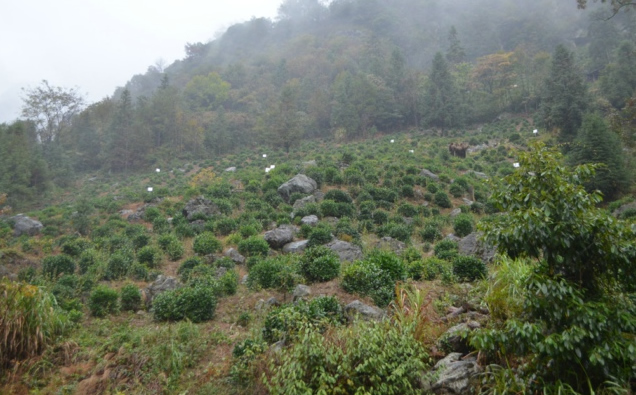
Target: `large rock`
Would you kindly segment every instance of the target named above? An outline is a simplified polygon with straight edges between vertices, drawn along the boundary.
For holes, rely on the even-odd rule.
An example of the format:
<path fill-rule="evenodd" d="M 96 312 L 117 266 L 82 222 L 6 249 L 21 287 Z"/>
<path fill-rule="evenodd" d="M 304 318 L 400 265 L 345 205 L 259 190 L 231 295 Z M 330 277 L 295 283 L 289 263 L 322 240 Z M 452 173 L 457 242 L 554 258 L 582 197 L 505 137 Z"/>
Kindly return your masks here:
<path fill-rule="evenodd" d="M 428 380 L 423 380 L 423 390 L 427 393 L 431 392 L 435 394 L 460 394 L 471 393 L 472 385 L 471 381 L 482 371 L 475 358 L 471 357 L 464 360 L 460 360 L 462 353 L 451 353 L 435 365 L 434 369 L 436 380 L 432 382 Z"/>
<path fill-rule="evenodd" d="M 439 176 L 426 169 L 424 169 L 420 172 L 420 176 L 425 176 L 423 177 L 429 178 L 435 181 L 439 181 Z"/>
<path fill-rule="evenodd" d="M 41 229 L 43 228 L 43 224 L 40 222 L 22 214 L 19 214 L 9 219 L 14 223 L 14 236 L 18 237 L 24 234 L 31 236 L 33 236 L 40 233 Z"/>
<path fill-rule="evenodd" d="M 464 237 L 458 241 L 458 250 L 460 254 L 465 255 L 472 255 L 477 257 L 485 262 L 491 262 L 493 259 L 496 252 L 496 248 L 488 245 L 478 240 L 478 232 L 474 232 Z"/>
<path fill-rule="evenodd" d="M 349 321 L 353 321 L 357 317 L 358 317 L 364 320 L 371 321 L 371 320 L 378 321 L 382 320 L 386 315 L 385 311 L 379 308 L 372 306 L 367 305 L 363 303 L 358 300 L 355 300 L 344 307 L 344 311 L 345 315 Z"/>
<path fill-rule="evenodd" d="M 290 180 L 283 184 L 278 188 L 278 192 L 281 197 L 287 202 L 289 202 L 289 199 L 292 193 L 299 192 L 305 194 L 311 194 L 317 189 L 317 185 L 316 181 L 310 178 L 303 174 L 298 174 Z"/>
<path fill-rule="evenodd" d="M 399 255 L 401 254 L 404 249 L 406 249 L 406 244 L 400 241 L 387 236 L 380 239 L 376 244 L 376 248 L 382 249 L 386 249 L 390 250 Z"/>
<path fill-rule="evenodd" d="M 306 216 L 301 219 L 301 225 L 306 225 L 304 224 L 311 226 L 316 226 L 319 222 L 319 220 L 317 216 L 315 215 L 308 215 L 310 216 Z"/>
<path fill-rule="evenodd" d="M 306 249 L 308 242 L 308 240 L 302 240 L 300 241 L 293 242 L 286 244 L 283 248 L 283 252 L 288 253 L 298 253 L 302 252 Z"/>
<path fill-rule="evenodd" d="M 224 253 L 225 257 L 229 258 L 237 264 L 244 264 L 246 260 L 246 258 L 242 255 L 235 249 L 234 248 L 230 248 Z"/>
<path fill-rule="evenodd" d="M 182 212 L 184 216 L 190 221 L 197 219 L 201 216 L 208 217 L 221 214 L 219 208 L 214 203 L 207 199 L 202 196 L 193 199 L 188 202 Z"/>
<path fill-rule="evenodd" d="M 465 352 L 469 351 L 469 348 L 467 340 L 465 336 L 473 329 L 466 323 L 460 323 L 448 329 L 437 341 L 437 347 L 442 350 L 448 352 Z"/>
<path fill-rule="evenodd" d="M 336 239 L 328 244 L 327 245 L 328 248 L 337 253 L 341 261 L 347 261 L 351 262 L 362 259 L 363 255 L 360 247 L 344 241 Z"/>
<path fill-rule="evenodd" d="M 159 275 L 156 280 L 152 283 L 146 288 L 144 290 L 146 306 L 150 308 L 155 297 L 160 294 L 167 291 L 176 289 L 181 287 L 182 285 L 177 278 L 169 276 Z"/>
<path fill-rule="evenodd" d="M 293 241 L 295 235 L 297 231 L 296 227 L 292 225 L 282 225 L 277 228 L 264 233 L 264 239 L 269 243 L 270 247 L 276 249 L 281 248 L 287 244 Z"/>
<path fill-rule="evenodd" d="M 294 302 L 301 299 L 305 299 L 307 296 L 311 295 L 311 290 L 309 286 L 301 284 L 298 284 L 295 288 L 292 294 L 292 301 Z"/>

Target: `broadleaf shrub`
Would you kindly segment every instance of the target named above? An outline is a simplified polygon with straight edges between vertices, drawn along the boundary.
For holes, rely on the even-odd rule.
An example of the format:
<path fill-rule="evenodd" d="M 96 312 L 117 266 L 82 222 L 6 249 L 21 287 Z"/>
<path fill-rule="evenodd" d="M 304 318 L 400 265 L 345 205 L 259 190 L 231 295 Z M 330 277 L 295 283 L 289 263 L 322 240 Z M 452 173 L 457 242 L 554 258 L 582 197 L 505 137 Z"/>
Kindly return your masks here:
<path fill-rule="evenodd" d="M 212 232 L 204 232 L 195 237 L 193 248 L 194 252 L 200 255 L 207 255 L 222 251 L 222 243 L 216 238 Z"/>
<path fill-rule="evenodd" d="M 206 287 L 186 287 L 164 292 L 158 295 L 153 301 L 153 314 L 156 321 L 179 321 L 184 319 L 188 319 L 195 323 L 211 320 L 215 312 L 217 301 L 213 289 Z"/>
<path fill-rule="evenodd" d="M 74 274 L 76 266 L 74 260 L 70 256 L 63 254 L 59 254 L 61 255 L 48 256 L 43 259 L 42 264 L 42 271 L 44 276 L 48 278 L 53 279 L 63 274 Z"/>
<path fill-rule="evenodd" d="M 93 290 L 90 295 L 88 306 L 92 316 L 97 317 L 104 317 L 108 314 L 114 314 L 118 313 L 120 307 L 118 302 L 119 298 L 119 294 L 116 290 L 104 285 L 100 285 Z"/>
<path fill-rule="evenodd" d="M 331 280 L 339 275 L 340 267 L 340 260 L 338 254 L 327 247 L 323 246 L 315 246 L 307 249 L 301 258 L 299 268 L 300 274 L 310 282 L 322 282 Z"/>

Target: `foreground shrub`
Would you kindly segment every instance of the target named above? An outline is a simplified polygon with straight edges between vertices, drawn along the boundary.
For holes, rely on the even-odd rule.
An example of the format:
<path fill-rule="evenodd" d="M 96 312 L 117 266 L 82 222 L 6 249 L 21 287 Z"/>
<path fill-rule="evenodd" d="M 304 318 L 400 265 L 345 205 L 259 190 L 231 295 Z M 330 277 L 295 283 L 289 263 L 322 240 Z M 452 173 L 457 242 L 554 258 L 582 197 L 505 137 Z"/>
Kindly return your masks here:
<path fill-rule="evenodd" d="M 416 394 L 421 392 L 420 385 L 421 376 L 429 361 L 428 354 L 422 345 L 414 338 L 412 327 L 399 325 L 387 321 L 380 323 L 359 322 L 354 330 L 346 329 L 331 332 L 327 337 L 308 328 L 303 331 L 300 342 L 289 348 L 285 348 L 273 360 L 273 365 L 263 378 L 264 383 L 271 393 L 341 393 L 345 394 L 364 393 L 401 394 Z"/>
<path fill-rule="evenodd" d="M 341 285 L 345 291 L 371 297 L 376 305 L 383 307 L 387 305 L 393 299 L 395 291 L 395 283 L 398 281 L 404 281 L 407 277 L 407 273 L 406 266 L 402 260 L 392 252 L 379 250 L 375 250 L 362 261 L 357 261 L 346 267 L 343 272 Z"/>
<path fill-rule="evenodd" d="M 217 302 L 212 289 L 208 287 L 186 287 L 160 293 L 153 301 L 153 312 L 155 320 L 160 321 L 179 321 L 186 318 L 195 323 L 211 320 L 213 318 Z"/>
<path fill-rule="evenodd" d="M 54 279 L 59 276 L 63 274 L 74 274 L 76 265 L 74 261 L 70 256 L 63 254 L 59 254 L 61 255 L 48 256 L 43 259 L 42 264 L 42 271 L 44 276 L 50 279 Z"/>
<path fill-rule="evenodd" d="M 117 291 L 104 285 L 100 285 L 91 292 L 88 306 L 91 312 L 91 315 L 95 317 L 103 317 L 109 314 L 116 314 L 119 310 L 119 306 L 118 302 L 119 296 Z"/>
<path fill-rule="evenodd" d="M 338 254 L 327 247 L 323 246 L 316 246 L 308 248 L 300 259 L 299 271 L 302 276 L 310 282 L 322 282 L 331 280 L 339 275 L 340 267 L 340 260 Z"/>
<path fill-rule="evenodd" d="M 250 269 L 248 279 L 248 286 L 253 289 L 261 288 L 266 289 L 270 288 L 279 290 L 283 292 L 288 292 L 292 290 L 294 286 L 298 284 L 301 279 L 298 273 L 298 267 L 296 255 L 288 255 L 286 256 L 281 256 L 265 259 L 257 263 Z"/>
<path fill-rule="evenodd" d="M 54 296 L 38 287 L 26 284 L 13 282 L 6 280 L 0 280 L 0 371 L 9 366 L 12 361 L 18 361 L 36 356 L 42 353 L 44 349 L 68 328 L 68 321 L 63 311 L 58 307 Z"/>
<path fill-rule="evenodd" d="M 323 223 L 319 223 L 316 227 L 312 229 L 309 235 L 307 247 L 311 247 L 321 245 L 329 243 L 333 239 L 331 226 Z"/>

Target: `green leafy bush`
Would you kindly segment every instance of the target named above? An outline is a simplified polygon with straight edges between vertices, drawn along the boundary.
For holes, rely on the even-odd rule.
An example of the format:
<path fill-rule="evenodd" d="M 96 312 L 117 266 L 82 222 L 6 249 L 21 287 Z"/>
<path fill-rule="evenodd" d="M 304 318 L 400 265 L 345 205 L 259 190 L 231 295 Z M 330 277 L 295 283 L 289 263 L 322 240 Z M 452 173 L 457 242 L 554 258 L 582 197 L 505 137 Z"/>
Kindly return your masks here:
<path fill-rule="evenodd" d="M 487 274 L 488 274 L 486 266 L 481 260 L 475 257 L 471 256 L 458 255 L 452 260 L 453 273 L 459 281 L 468 282 L 486 278 Z"/>
<path fill-rule="evenodd" d="M 294 286 L 300 282 L 300 278 L 298 271 L 297 257 L 293 255 L 281 256 L 265 259 L 257 263 L 250 269 L 248 279 L 248 286 L 253 289 L 261 288 L 266 289 L 272 288 L 285 292 L 290 291 Z"/>
<path fill-rule="evenodd" d="M 236 220 L 232 218 L 224 217 L 215 222 L 215 229 L 218 234 L 225 236 L 230 234 L 238 229 L 238 224 Z"/>
<path fill-rule="evenodd" d="M 456 256 L 458 252 L 458 243 L 449 239 L 445 239 L 435 244 L 434 250 L 435 256 L 441 259 L 450 260 Z"/>
<path fill-rule="evenodd" d="M 177 275 L 180 275 L 182 283 L 187 283 L 189 279 L 189 275 L 191 270 L 196 266 L 204 264 L 203 259 L 199 257 L 195 256 L 196 257 L 191 257 L 182 262 L 177 271 Z"/>
<path fill-rule="evenodd" d="M 61 255 L 48 256 L 43 259 L 42 264 L 42 272 L 44 276 L 48 278 L 53 279 L 63 274 L 74 274 L 76 267 L 74 260 L 69 256 L 64 254 L 59 254 Z"/>
<path fill-rule="evenodd" d="M 123 311 L 136 311 L 140 309 L 142 299 L 140 290 L 136 285 L 132 284 L 125 284 L 121 289 L 120 294 L 120 306 Z"/>
<path fill-rule="evenodd" d="M 207 287 L 186 287 L 164 292 L 158 295 L 153 301 L 153 312 L 155 320 L 160 321 L 179 321 L 184 319 L 188 319 L 195 323 L 211 320 L 213 318 L 217 302 L 212 289 Z"/>
<path fill-rule="evenodd" d="M 193 247 L 194 252 L 200 255 L 207 255 L 222 251 L 222 243 L 215 237 L 213 233 L 209 232 L 203 232 L 195 238 L 194 242 Z"/>
<path fill-rule="evenodd" d="M 323 246 L 315 246 L 307 249 L 304 254 L 300 259 L 299 271 L 302 276 L 310 282 L 322 282 L 331 280 L 339 275 L 340 267 L 340 260 L 338 255 L 333 251 L 327 247 Z"/>
<path fill-rule="evenodd" d="M 118 303 L 119 295 L 116 290 L 101 284 L 93 290 L 90 295 L 88 306 L 92 316 L 97 317 L 103 317 L 109 314 L 115 314 L 119 312 L 119 305 Z"/>
<path fill-rule="evenodd" d="M 275 361 L 270 374 L 263 377 L 267 388 L 274 393 L 348 393 L 420 394 L 420 382 L 422 373 L 429 362 L 429 358 L 423 346 L 414 338 L 412 327 L 406 327 L 388 322 L 378 323 L 361 322 L 352 330 L 342 330 L 333 332 L 326 338 L 318 332 L 307 329 L 301 330 L 300 342 L 289 348 L 283 349 L 279 358 Z"/>
<path fill-rule="evenodd" d="M 409 203 L 402 203 L 398 208 L 397 212 L 401 215 L 407 217 L 413 217 L 417 216 L 418 212 L 417 208 L 413 205 Z"/>
<path fill-rule="evenodd" d="M 317 226 L 312 229 L 309 235 L 307 247 L 311 247 L 326 244 L 332 241 L 333 237 L 332 234 L 332 230 L 330 226 L 320 222 Z"/>
<path fill-rule="evenodd" d="M 105 275 L 106 279 L 111 280 L 117 280 L 123 278 L 128 272 L 134 260 L 131 255 L 127 251 L 123 251 L 112 254 L 108 260 Z"/>
<path fill-rule="evenodd" d="M 455 235 L 459 237 L 464 237 L 472 233 L 474 229 L 473 224 L 473 218 L 468 214 L 458 214 L 453 220 L 453 227 Z"/>
<path fill-rule="evenodd" d="M 159 266 L 161 262 L 162 255 L 161 251 L 157 248 L 153 246 L 148 246 L 148 245 L 141 248 L 137 253 L 137 259 L 140 263 L 144 264 L 150 268 L 155 268 Z"/>
<path fill-rule="evenodd" d="M 434 201 L 439 207 L 446 208 L 451 208 L 452 206 L 451 202 L 448 196 L 445 192 L 441 191 L 438 191 L 434 196 Z"/>
<path fill-rule="evenodd" d="M 350 203 L 354 202 L 350 195 L 346 192 L 339 189 L 332 189 L 327 192 L 324 197 L 325 200 L 331 200 L 336 202 L 345 203 Z"/>
<path fill-rule="evenodd" d="M 219 297 L 220 296 L 228 296 L 236 294 L 238 288 L 239 280 L 239 275 L 237 271 L 231 268 L 218 278 L 217 287 Z"/>
<path fill-rule="evenodd" d="M 353 293 L 357 293 L 364 296 L 369 295 L 377 305 L 382 307 L 387 305 L 394 298 L 396 281 L 404 281 L 407 276 L 406 266 L 403 261 L 392 252 L 377 250 L 373 250 L 363 261 L 357 261 L 345 267 L 343 271 L 341 285 L 346 292 Z"/>
<path fill-rule="evenodd" d="M 268 255 L 269 249 L 269 244 L 262 237 L 256 236 L 252 236 L 248 238 L 239 242 L 238 246 L 238 250 L 243 256 L 247 257 L 260 256 L 264 257 Z"/>

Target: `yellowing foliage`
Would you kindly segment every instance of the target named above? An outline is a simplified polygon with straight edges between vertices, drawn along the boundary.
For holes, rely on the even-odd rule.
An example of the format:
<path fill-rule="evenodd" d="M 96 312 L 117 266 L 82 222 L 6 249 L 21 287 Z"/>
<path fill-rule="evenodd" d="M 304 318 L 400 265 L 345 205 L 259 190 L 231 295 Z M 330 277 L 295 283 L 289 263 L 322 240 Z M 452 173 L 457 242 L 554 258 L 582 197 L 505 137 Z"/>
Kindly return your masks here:
<path fill-rule="evenodd" d="M 209 168 L 203 168 L 195 175 L 191 179 L 189 183 L 190 187 L 205 187 L 210 186 L 214 181 L 217 175 Z"/>

